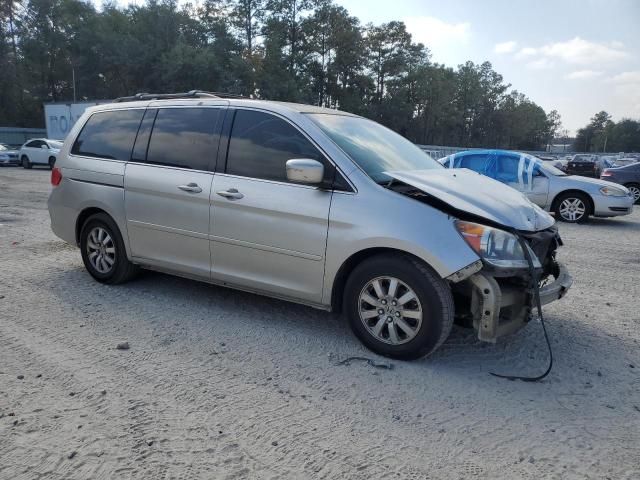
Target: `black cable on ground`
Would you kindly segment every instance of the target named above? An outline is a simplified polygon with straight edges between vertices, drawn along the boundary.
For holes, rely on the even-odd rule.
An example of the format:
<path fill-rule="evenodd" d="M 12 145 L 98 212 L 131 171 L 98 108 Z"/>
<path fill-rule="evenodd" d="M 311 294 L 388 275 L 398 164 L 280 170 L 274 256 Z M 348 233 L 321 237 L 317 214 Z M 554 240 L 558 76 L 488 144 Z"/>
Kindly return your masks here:
<path fill-rule="evenodd" d="M 544 321 L 541 305 L 540 296 L 540 289 L 538 279 L 531 254 L 525 239 L 514 231 L 514 233 L 517 237 L 527 259 L 531 280 L 531 285 L 534 291 L 534 295 L 538 312 L 539 319 L 542 326 L 549 354 L 549 364 L 545 372 L 539 376 L 531 377 L 512 375 L 506 375 L 488 372 L 493 376 L 510 380 L 519 380 L 527 382 L 535 382 L 544 379 L 551 371 L 553 364 L 553 356 L 549 338 Z"/>

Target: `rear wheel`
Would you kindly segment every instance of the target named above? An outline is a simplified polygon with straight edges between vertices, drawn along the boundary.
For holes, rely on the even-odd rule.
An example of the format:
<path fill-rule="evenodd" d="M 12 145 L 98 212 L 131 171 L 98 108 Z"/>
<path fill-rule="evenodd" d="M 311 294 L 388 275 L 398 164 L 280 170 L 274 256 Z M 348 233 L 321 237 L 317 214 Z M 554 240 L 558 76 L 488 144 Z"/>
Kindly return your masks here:
<path fill-rule="evenodd" d="M 590 213 L 590 202 L 585 194 L 571 192 L 563 194 L 556 200 L 555 213 L 557 219 L 570 223 L 577 223 L 586 221 Z"/>
<path fill-rule="evenodd" d="M 115 222 L 107 215 L 102 212 L 89 217 L 83 225 L 80 235 L 80 241 L 81 253 L 84 265 L 93 278 L 100 282 L 110 284 L 116 284 L 125 282 L 132 278 L 137 272 L 139 268 L 128 260 L 121 235 Z"/>
<path fill-rule="evenodd" d="M 23 155 L 21 158 L 21 162 L 24 169 L 30 169 L 32 168 L 32 164 L 29 159 L 26 155 Z"/>
<path fill-rule="evenodd" d="M 54 157 L 49 157 L 48 163 L 50 170 L 53 170 L 56 160 L 56 158 Z"/>
<path fill-rule="evenodd" d="M 640 204 L 640 184 L 631 183 L 625 185 L 630 191 L 634 199 L 634 203 L 636 204 Z"/>
<path fill-rule="evenodd" d="M 431 268 L 419 261 L 403 255 L 379 255 L 365 261 L 356 267 L 350 276 L 345 289 L 345 305 L 350 325 L 356 336 L 370 349 L 379 354 L 400 359 L 415 359 L 429 354 L 436 350 L 448 336 L 452 327 L 454 310 L 452 296 L 448 285 Z"/>

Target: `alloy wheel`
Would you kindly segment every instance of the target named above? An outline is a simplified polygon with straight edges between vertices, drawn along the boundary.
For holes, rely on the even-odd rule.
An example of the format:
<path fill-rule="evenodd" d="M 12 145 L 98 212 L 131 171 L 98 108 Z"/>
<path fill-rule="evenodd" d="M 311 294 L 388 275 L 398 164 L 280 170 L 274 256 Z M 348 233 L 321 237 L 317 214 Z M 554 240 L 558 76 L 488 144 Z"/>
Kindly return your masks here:
<path fill-rule="evenodd" d="M 586 206 L 584 202 L 580 198 L 570 197 L 563 200 L 559 207 L 559 211 L 562 218 L 568 221 L 574 222 L 578 221 L 583 218 L 586 212 Z"/>
<path fill-rule="evenodd" d="M 368 332 L 378 340 L 393 345 L 400 345 L 410 341 L 419 333 L 423 318 L 423 312 L 421 303 L 413 289 L 397 278 L 389 276 L 376 277 L 367 283 L 361 291 L 358 299 L 359 303 L 358 308 L 360 318 Z"/>
<path fill-rule="evenodd" d="M 108 273 L 113 267 L 115 263 L 116 257 L 115 245 L 113 240 L 107 230 L 101 227 L 94 227 L 90 232 L 88 236 L 86 245 L 88 258 L 91 264 L 99 273 L 104 274 Z"/>
<path fill-rule="evenodd" d="M 640 187 L 636 186 L 630 186 L 626 188 L 628 188 L 632 195 L 634 200 L 634 203 L 637 203 L 639 200 L 640 202 Z"/>

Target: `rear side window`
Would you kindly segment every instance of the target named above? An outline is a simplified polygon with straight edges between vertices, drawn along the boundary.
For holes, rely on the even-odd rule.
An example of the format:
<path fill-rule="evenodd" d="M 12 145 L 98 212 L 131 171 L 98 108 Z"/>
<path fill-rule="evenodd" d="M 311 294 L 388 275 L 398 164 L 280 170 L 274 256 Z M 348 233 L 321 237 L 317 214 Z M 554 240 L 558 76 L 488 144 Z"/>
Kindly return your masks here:
<path fill-rule="evenodd" d="M 237 110 L 229 143 L 226 173 L 234 175 L 280 181 L 286 181 L 286 162 L 291 159 L 302 158 L 316 159 L 325 165 L 325 176 L 330 173 L 327 162 L 316 148 L 294 127 L 280 118 L 266 113 L 248 110 Z"/>
<path fill-rule="evenodd" d="M 220 114 L 220 109 L 212 108 L 169 108 L 158 110 L 149 144 L 146 163 L 201 170 L 208 170 L 210 162 L 217 155 L 218 141 L 218 121 Z"/>
<path fill-rule="evenodd" d="M 129 160 L 140 122 L 144 113 L 143 109 L 125 110 L 101 112 L 93 114 L 84 126 L 80 134 L 72 146 L 71 153 L 77 155 L 127 161 Z"/>

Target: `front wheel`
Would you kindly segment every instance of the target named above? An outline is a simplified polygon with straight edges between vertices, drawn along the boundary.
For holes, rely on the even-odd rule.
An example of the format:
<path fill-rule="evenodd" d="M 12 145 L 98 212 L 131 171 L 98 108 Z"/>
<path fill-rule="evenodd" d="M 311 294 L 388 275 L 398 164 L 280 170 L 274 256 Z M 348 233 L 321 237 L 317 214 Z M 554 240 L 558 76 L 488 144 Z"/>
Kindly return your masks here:
<path fill-rule="evenodd" d="M 577 193 L 567 193 L 562 195 L 557 199 L 555 209 L 556 218 L 565 222 L 572 223 L 579 223 L 587 220 L 590 212 L 590 204 L 585 194 Z"/>
<path fill-rule="evenodd" d="M 23 155 L 21 159 L 22 165 L 24 169 L 30 169 L 32 168 L 32 164 L 26 155 Z"/>
<path fill-rule="evenodd" d="M 634 204 L 640 204 L 640 184 L 632 184 L 634 183 L 625 185 L 628 188 L 632 195 L 634 199 Z"/>
<path fill-rule="evenodd" d="M 350 325 L 354 333 L 368 348 L 381 355 L 399 359 L 416 359 L 432 353 L 445 341 L 451 331 L 454 315 L 453 299 L 448 285 L 427 265 L 415 259 L 402 255 L 380 255 L 368 259 L 356 267 L 348 279 L 345 291 L 345 305 Z"/>
<path fill-rule="evenodd" d="M 84 265 L 93 278 L 100 282 L 110 284 L 116 284 L 125 282 L 132 278 L 137 272 L 138 268 L 128 260 L 123 241 L 118 228 L 114 221 L 107 214 L 99 213 L 89 217 L 83 226 L 80 235 L 80 241 L 81 253 Z"/>

